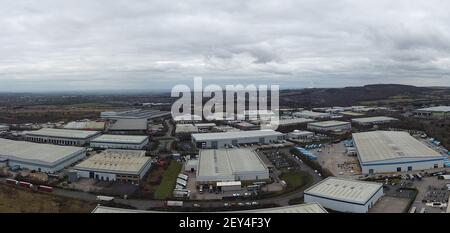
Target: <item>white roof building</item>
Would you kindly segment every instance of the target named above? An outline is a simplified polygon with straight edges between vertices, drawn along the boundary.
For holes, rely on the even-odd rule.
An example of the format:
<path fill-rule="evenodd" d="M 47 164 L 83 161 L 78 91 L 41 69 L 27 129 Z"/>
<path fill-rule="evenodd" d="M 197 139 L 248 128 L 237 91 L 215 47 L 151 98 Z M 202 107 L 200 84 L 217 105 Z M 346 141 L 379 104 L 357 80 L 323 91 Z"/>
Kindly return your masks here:
<path fill-rule="evenodd" d="M 273 130 L 251 130 L 247 131 L 227 132 L 211 133 L 192 134 L 192 140 L 198 148 L 223 148 L 229 145 L 235 145 L 247 143 L 266 143 L 275 142 L 284 139 L 284 134 Z"/>
<path fill-rule="evenodd" d="M 397 121 L 398 119 L 390 117 L 382 116 L 376 116 L 374 117 L 356 118 L 352 119 L 352 122 L 362 125 L 366 125 L 377 124 L 386 123 L 394 121 Z"/>
<path fill-rule="evenodd" d="M 200 150 L 199 157 L 199 162 L 196 179 L 200 183 L 211 183 L 216 184 L 216 182 L 225 181 L 258 180 L 264 180 L 269 179 L 269 171 L 265 164 L 255 152 L 249 149 L 225 149 L 215 150 L 211 149 L 209 150 Z"/>
<path fill-rule="evenodd" d="M 57 138 L 62 138 L 81 139 L 87 139 L 100 134 L 100 132 L 98 131 L 81 130 L 61 129 L 46 128 L 42 128 L 42 129 L 34 131 L 29 131 L 25 134 L 28 136 L 39 136 Z"/>
<path fill-rule="evenodd" d="M 296 117 L 306 118 L 317 119 L 321 119 L 330 118 L 331 116 L 331 114 L 329 113 L 317 112 L 305 110 L 298 112 L 294 112 L 292 115 Z"/>
<path fill-rule="evenodd" d="M 324 180 L 312 186 L 304 191 L 305 203 L 313 202 L 317 202 L 326 208 L 329 208 L 337 211 L 344 212 L 366 213 L 376 202 L 383 194 L 383 187 L 381 183 L 370 182 L 353 180 L 334 177 L 329 177 Z"/>
<path fill-rule="evenodd" d="M 307 124 L 307 128 L 314 131 L 328 132 L 329 131 L 347 131 L 351 130 L 351 122 L 341 121 L 329 120 L 331 121 L 314 122 L 310 123 Z"/>
<path fill-rule="evenodd" d="M 151 166 L 151 158 L 145 156 L 145 151 L 133 150 L 128 150 L 108 149 L 98 154 L 96 154 L 83 161 L 73 168 L 77 170 L 79 177 L 92 178 L 101 180 L 112 181 L 117 180 L 133 182 L 139 182 L 139 180 L 143 178 Z"/>
<path fill-rule="evenodd" d="M 105 148 L 128 149 L 141 149 L 146 145 L 147 145 L 149 141 L 148 136 L 132 135 L 119 135 L 109 134 L 105 134 L 91 140 L 90 145 L 91 147 L 98 148 Z"/>
<path fill-rule="evenodd" d="M 61 146 L 35 143 L 23 141 L 17 141 L 0 138 L 0 157 L 7 159 L 10 167 L 17 165 L 21 168 L 26 168 L 26 169 L 52 173 L 56 172 L 84 158 L 86 154 L 86 148 L 69 146 Z"/>
<path fill-rule="evenodd" d="M 352 135 L 362 169 L 363 173 L 393 172 L 418 170 L 443 167 L 443 156 L 416 139 L 406 132 L 400 131 L 374 131 L 370 132 L 355 133 Z"/>

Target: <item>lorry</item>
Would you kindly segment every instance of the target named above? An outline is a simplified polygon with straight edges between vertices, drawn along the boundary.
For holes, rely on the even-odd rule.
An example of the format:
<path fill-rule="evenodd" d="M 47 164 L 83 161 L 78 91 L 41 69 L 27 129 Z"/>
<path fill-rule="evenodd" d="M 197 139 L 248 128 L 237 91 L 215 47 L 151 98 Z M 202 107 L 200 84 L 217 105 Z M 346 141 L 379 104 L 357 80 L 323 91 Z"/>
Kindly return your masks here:
<path fill-rule="evenodd" d="M 166 201 L 166 206 L 171 207 L 183 207 L 183 201 Z"/>
<path fill-rule="evenodd" d="M 96 200 L 99 201 L 106 201 L 108 202 L 114 200 L 114 197 L 106 196 L 105 196 L 100 195 L 96 197 Z"/>

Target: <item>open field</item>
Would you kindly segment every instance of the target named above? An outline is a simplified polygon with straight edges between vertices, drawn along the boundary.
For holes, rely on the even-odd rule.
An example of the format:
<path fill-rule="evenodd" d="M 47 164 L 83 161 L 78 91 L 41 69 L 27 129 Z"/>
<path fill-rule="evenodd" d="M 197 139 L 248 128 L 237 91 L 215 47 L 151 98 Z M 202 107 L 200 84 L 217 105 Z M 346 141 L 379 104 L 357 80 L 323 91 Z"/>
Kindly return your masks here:
<path fill-rule="evenodd" d="M 181 163 L 175 161 L 171 161 L 170 165 L 164 173 L 162 180 L 155 192 L 154 194 L 154 198 L 157 199 L 166 199 L 171 197 L 172 195 L 173 188 L 175 187 L 176 180 L 179 173 L 181 171 L 182 165 Z"/>
<path fill-rule="evenodd" d="M 51 194 L 38 193 L 11 187 L 4 185 L 0 185 L 0 212 L 5 213 L 88 213 L 94 209 L 96 204 L 78 200 L 50 195 Z"/>
<path fill-rule="evenodd" d="M 284 191 L 287 192 L 292 191 L 301 187 L 312 184 L 312 179 L 311 175 L 305 172 L 301 171 L 291 171 L 287 172 L 283 172 L 281 175 L 280 179 L 285 181 L 287 184 L 287 189 Z"/>

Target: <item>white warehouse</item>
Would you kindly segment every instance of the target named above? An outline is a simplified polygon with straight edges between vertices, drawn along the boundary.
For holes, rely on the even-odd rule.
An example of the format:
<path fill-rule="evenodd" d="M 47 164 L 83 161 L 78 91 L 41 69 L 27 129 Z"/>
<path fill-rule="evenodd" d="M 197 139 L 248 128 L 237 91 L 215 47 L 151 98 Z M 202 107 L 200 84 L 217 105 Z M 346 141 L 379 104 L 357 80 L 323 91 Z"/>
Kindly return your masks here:
<path fill-rule="evenodd" d="M 235 146 L 241 144 L 256 143 L 260 143 L 264 144 L 277 142 L 285 138 L 284 134 L 273 130 L 252 130 L 248 131 L 230 132 L 208 133 L 196 134 L 192 134 L 192 142 L 199 148 L 211 148 L 213 149 L 224 148 L 231 145 Z"/>
<path fill-rule="evenodd" d="M 383 187 L 381 183 L 352 180 L 334 177 L 329 177 L 316 184 L 304 191 L 304 203 L 312 203 L 316 202 L 326 208 L 341 212 L 362 213 L 367 213 L 372 206 L 383 196 Z"/>
<path fill-rule="evenodd" d="M 61 146 L 45 144 L 41 144 L 23 141 L 17 141 L 5 139 L 0 139 L 0 159 L 5 162 L 7 166 L 12 167 L 17 166 L 22 169 L 32 170 L 49 173 L 55 173 L 69 166 L 86 157 L 86 152 L 85 148 L 69 146 Z"/>
<path fill-rule="evenodd" d="M 327 121 L 308 123 L 306 127 L 310 130 L 321 132 L 347 132 L 351 130 L 351 124 L 350 122 L 340 121 L 330 120 L 332 121 Z"/>
<path fill-rule="evenodd" d="M 266 165 L 254 151 L 249 149 L 220 149 L 218 150 L 210 149 L 199 151 L 199 157 L 198 168 L 196 178 L 197 183 L 202 184 L 211 184 L 216 185 L 216 182 L 237 181 L 244 181 L 269 180 L 269 171 Z"/>
<path fill-rule="evenodd" d="M 131 150 L 108 149 L 83 161 L 74 167 L 77 172 L 79 177 L 97 179 L 95 180 L 112 181 L 119 181 L 137 183 L 145 176 L 151 167 L 151 158 L 145 156 L 145 151 Z"/>
<path fill-rule="evenodd" d="M 107 134 L 94 138 L 96 139 L 92 139 L 90 143 L 90 147 L 94 148 L 115 149 L 135 149 L 139 150 L 146 146 L 149 142 L 148 136 L 125 135 L 114 135 Z"/>
<path fill-rule="evenodd" d="M 435 151 L 413 137 L 408 132 L 398 131 L 374 131 L 370 132 L 355 133 L 352 135 L 357 154 L 362 168 L 362 173 L 373 173 L 396 172 L 419 170 L 434 168 L 439 168 L 443 167 L 444 157 L 439 153 Z"/>
<path fill-rule="evenodd" d="M 82 146 L 89 142 L 90 140 L 99 135 L 102 132 L 96 131 L 80 130 L 58 129 L 44 128 L 39 130 L 26 132 L 25 139 L 28 141 L 43 143 L 48 143 L 61 145 Z"/>

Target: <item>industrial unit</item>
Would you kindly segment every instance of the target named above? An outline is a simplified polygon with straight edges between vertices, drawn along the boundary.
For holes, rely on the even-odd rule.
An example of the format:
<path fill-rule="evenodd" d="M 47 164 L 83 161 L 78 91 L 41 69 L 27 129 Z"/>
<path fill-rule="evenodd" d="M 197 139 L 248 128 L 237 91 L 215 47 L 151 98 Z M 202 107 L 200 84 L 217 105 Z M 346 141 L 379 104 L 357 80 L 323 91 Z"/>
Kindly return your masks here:
<path fill-rule="evenodd" d="M 35 143 L 23 141 L 16 141 L 5 139 L 0 139 L 0 158 L 6 166 L 43 172 L 50 173 L 55 173 L 69 166 L 86 157 L 86 148 L 70 146 L 61 146 Z"/>
<path fill-rule="evenodd" d="M 423 143 L 419 141 L 406 132 L 398 131 L 373 131 L 369 132 L 355 133 L 352 135 L 358 158 L 360 162 L 363 173 L 372 173 L 395 172 L 418 170 L 443 167 L 444 157 L 439 153 L 428 147 Z"/>
<path fill-rule="evenodd" d="M 309 141 L 313 139 L 314 135 L 314 133 L 310 131 L 308 131 L 294 130 L 294 131 L 288 134 L 288 138 L 302 141 Z"/>
<path fill-rule="evenodd" d="M 97 148 L 102 148 L 109 149 L 107 148 L 118 149 L 141 149 L 145 147 L 149 142 L 149 140 L 148 136 L 125 135 L 114 135 L 106 134 L 95 138 L 91 140 L 90 145 L 90 147 Z"/>
<path fill-rule="evenodd" d="M 0 124 L 0 132 L 4 131 L 8 131 L 9 130 L 9 126 L 7 125 Z"/>
<path fill-rule="evenodd" d="M 327 119 L 331 117 L 331 114 L 329 113 L 316 112 L 312 111 L 304 110 L 299 112 L 295 112 L 292 114 L 294 117 L 303 118 L 307 118 L 319 120 L 320 119 Z"/>
<path fill-rule="evenodd" d="M 240 144 L 257 143 L 261 143 L 263 144 L 277 142 L 284 139 L 284 134 L 273 130 L 254 130 L 252 131 L 226 132 L 196 134 L 192 134 L 192 142 L 199 148 L 211 148 L 213 149 L 224 148 L 231 145 L 235 146 Z"/>
<path fill-rule="evenodd" d="M 257 154 L 253 150 L 247 149 L 220 149 L 218 150 L 210 149 L 199 151 L 199 162 L 196 178 L 197 183 L 202 184 L 209 184 L 216 185 L 216 182 L 231 181 L 244 181 L 269 180 L 269 170 Z"/>
<path fill-rule="evenodd" d="M 352 122 L 361 125 L 371 125 L 387 123 L 395 121 L 399 120 L 398 119 L 390 117 L 382 116 L 374 116 L 376 117 L 372 117 L 358 118 L 352 119 Z"/>
<path fill-rule="evenodd" d="M 363 213 L 367 213 L 372 206 L 383 196 L 383 187 L 381 183 L 370 182 L 353 180 L 334 177 L 329 177 L 305 190 L 304 193 L 304 199 L 305 203 L 312 203 L 316 202 L 326 208 L 341 212 Z"/>
<path fill-rule="evenodd" d="M 290 126 L 294 125 L 310 123 L 315 121 L 314 119 L 304 118 L 292 118 L 288 119 L 279 119 L 278 124 L 280 126 Z"/>
<path fill-rule="evenodd" d="M 126 110 L 114 112 L 102 112 L 100 116 L 102 119 L 106 119 L 107 121 L 106 129 L 109 131 L 132 132 L 143 132 L 147 130 L 149 121 L 166 117 L 170 116 L 171 113 L 167 111 L 153 110 L 131 109 L 133 110 Z"/>
<path fill-rule="evenodd" d="M 414 116 L 419 118 L 438 119 L 449 119 L 450 117 L 450 106 L 434 106 L 436 107 L 432 107 L 417 109 L 414 111 L 413 112 Z"/>
<path fill-rule="evenodd" d="M 101 134 L 101 132 L 97 131 L 80 130 L 58 129 L 44 128 L 39 130 L 26 132 L 25 137 L 26 140 L 34 142 L 47 143 L 62 145 L 82 146 L 89 142 L 92 139 Z"/>
<path fill-rule="evenodd" d="M 97 179 L 95 180 L 112 181 L 119 181 L 137 183 L 145 176 L 151 167 L 151 158 L 145 156 L 145 151 L 133 150 L 128 150 L 108 149 L 100 153 L 92 156 L 78 164 L 74 168 L 77 172 L 79 177 Z"/>
<path fill-rule="evenodd" d="M 308 123 L 306 127 L 310 130 L 321 132 L 347 132 L 351 130 L 351 123 L 349 122 L 342 121 L 338 121 L 330 120 L 332 121 L 327 121 Z"/>

